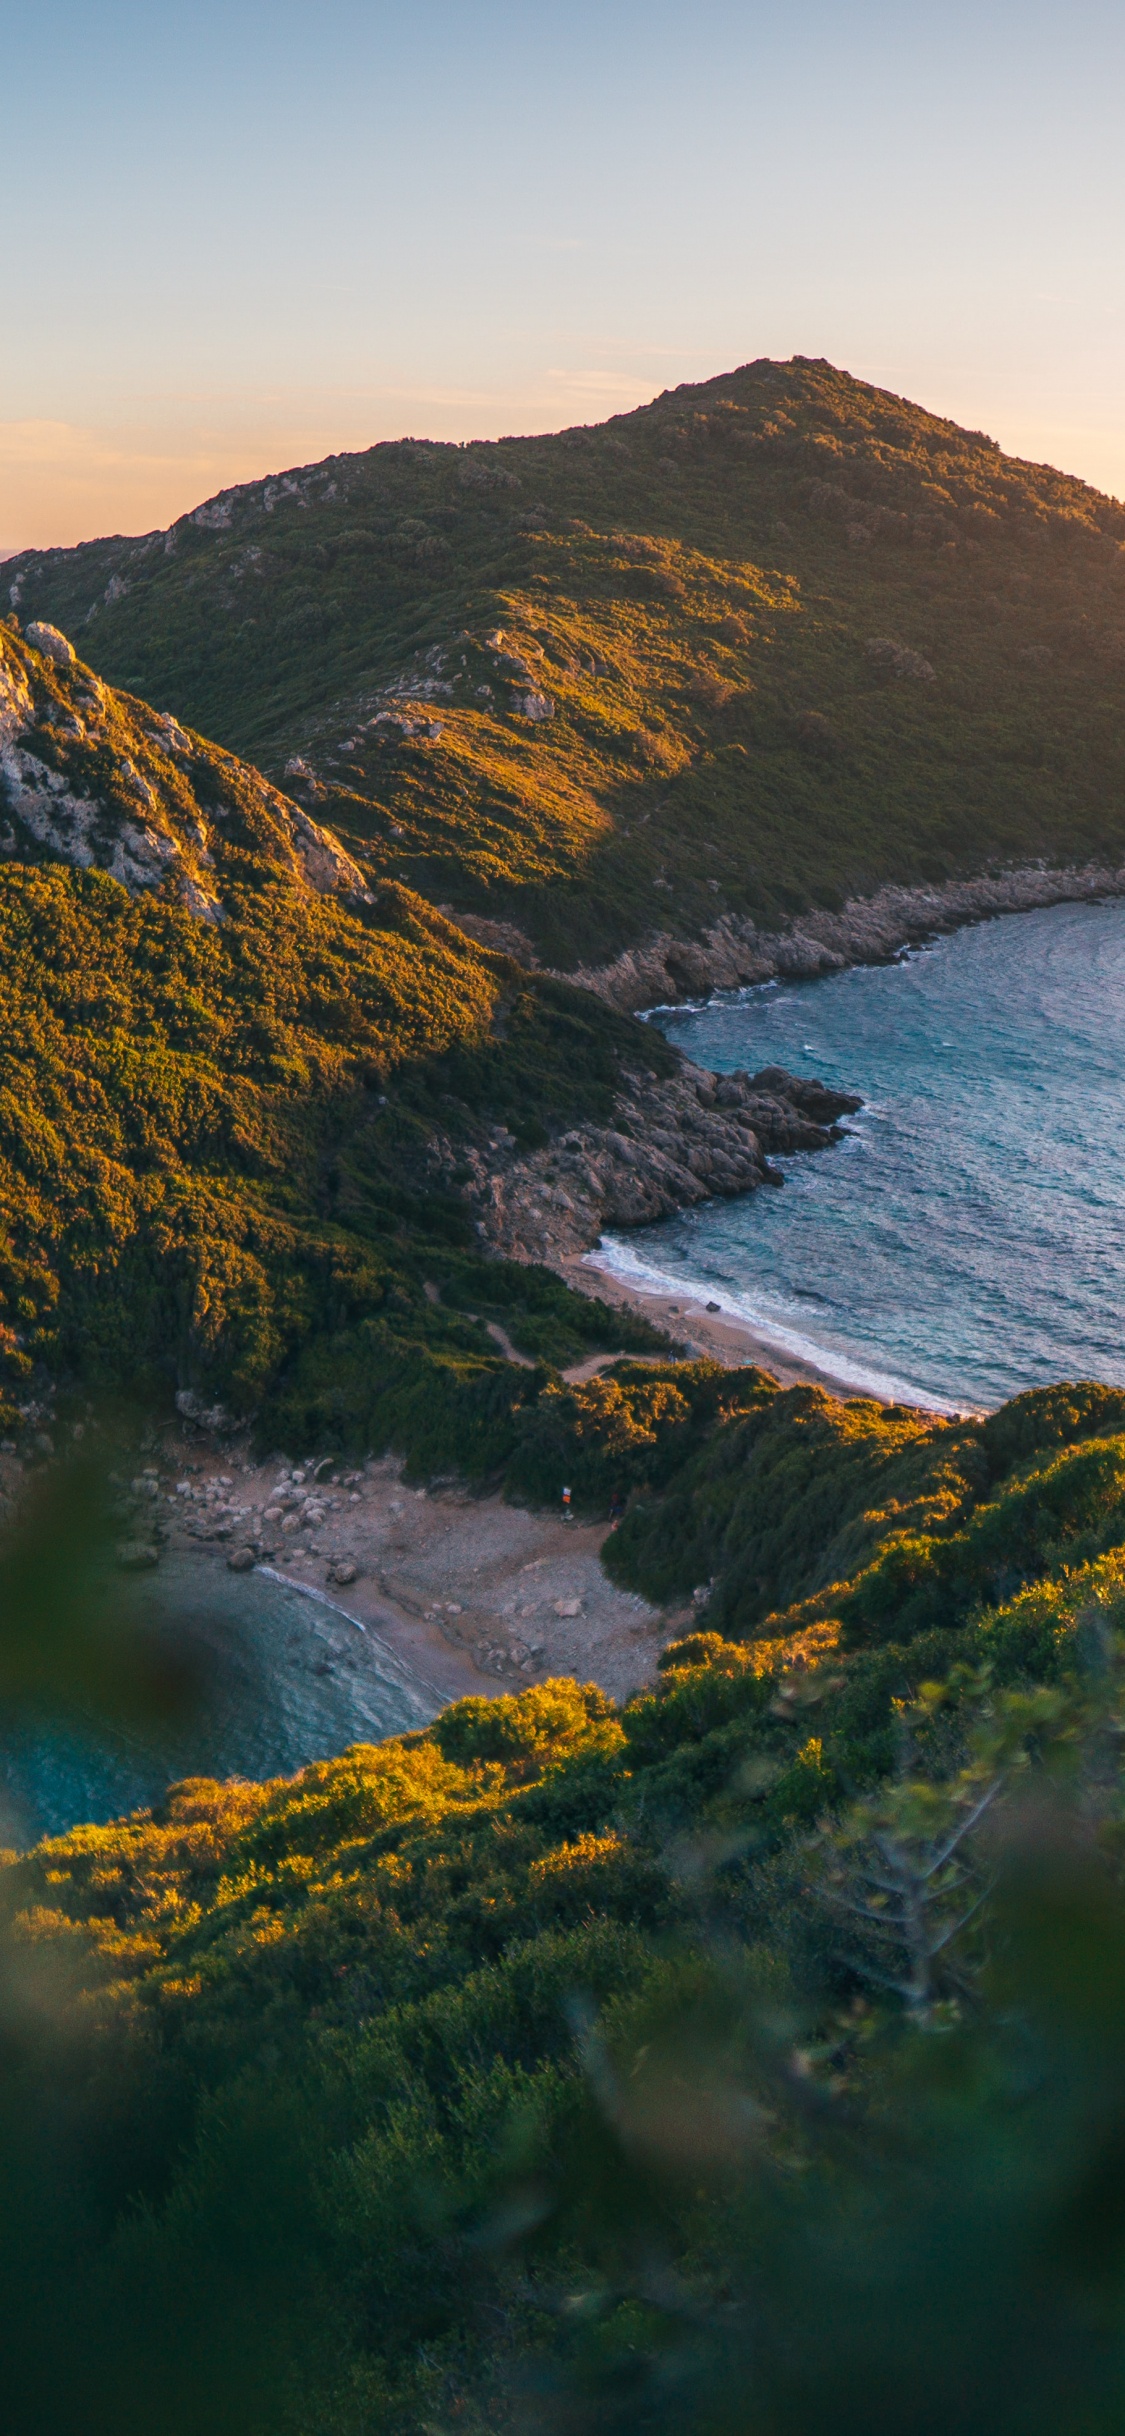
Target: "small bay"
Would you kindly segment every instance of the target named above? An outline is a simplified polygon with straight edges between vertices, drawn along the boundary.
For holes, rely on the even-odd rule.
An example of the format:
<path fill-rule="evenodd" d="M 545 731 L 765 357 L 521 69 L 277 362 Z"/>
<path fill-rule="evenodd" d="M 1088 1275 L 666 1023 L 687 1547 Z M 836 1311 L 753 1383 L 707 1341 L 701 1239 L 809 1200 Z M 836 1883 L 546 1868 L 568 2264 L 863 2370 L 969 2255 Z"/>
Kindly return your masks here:
<path fill-rule="evenodd" d="M 326 1600 L 317 1599 L 262 1569 L 233 1575 L 219 1557 L 172 1553 L 154 1575 L 122 1583 L 122 1595 L 147 1627 L 171 1638 L 195 1683 L 195 1694 L 173 1722 L 112 1727 L 78 1718 L 0 1724 L 0 1795 L 4 1841 L 22 1846 L 83 1820 L 97 1823 L 159 1801 L 169 1783 L 187 1777 L 264 1779 L 292 1774 L 311 1761 L 332 1758 L 355 1742 L 372 1743 L 427 1723 L 441 1704 L 440 1696 L 410 1676 L 372 1632 Z"/>
<path fill-rule="evenodd" d="M 722 1071 L 775 1064 L 863 1094 L 865 1105 L 835 1149 L 782 1160 L 786 1188 L 707 1204 L 634 1236 L 608 1238 L 602 1258 L 679 1290 L 699 1288 L 785 1350 L 820 1360 L 859 1389 L 947 1407 L 989 1407 L 1022 1390 L 1077 1376 L 1125 1385 L 1125 904 L 1115 901 L 1010 916 L 950 935 L 891 966 L 853 969 L 809 984 L 771 984 L 698 1008 L 659 1012 L 653 1019 L 691 1059 Z"/>

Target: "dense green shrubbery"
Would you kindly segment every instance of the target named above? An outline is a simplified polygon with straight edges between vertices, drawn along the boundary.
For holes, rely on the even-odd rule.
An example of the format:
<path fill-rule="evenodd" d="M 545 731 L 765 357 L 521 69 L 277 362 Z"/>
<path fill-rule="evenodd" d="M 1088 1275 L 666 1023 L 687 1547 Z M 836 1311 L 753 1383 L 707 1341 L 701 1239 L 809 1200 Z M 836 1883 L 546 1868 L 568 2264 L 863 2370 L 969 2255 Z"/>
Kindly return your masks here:
<path fill-rule="evenodd" d="M 508 1699 L 459 1701 L 425 1731 L 311 1767 L 289 1783 L 178 1786 L 152 1815 L 69 1833 L 0 1869 L 0 2267 L 5 2423 L 20 2431 L 160 2429 L 165 2436 L 342 2436 L 451 2427 L 609 2432 L 933 2428 L 1111 2431 L 1125 2397 L 1119 2207 L 1111 2172 L 1125 2106 L 1120 2056 L 1124 1564 L 1111 1509 L 1123 1441 L 1091 1432 L 1120 1416 L 1110 1392 L 1057 1390 L 971 1427 L 851 1407 L 687 1368 L 684 1415 L 654 1415 L 645 1398 L 667 1375 L 622 1365 L 620 1404 L 591 1405 L 595 1433 L 653 1420 L 649 1459 L 699 1466 L 727 1437 L 750 1469 L 766 1436 L 759 1503 L 784 1479 L 804 1500 L 805 1576 L 826 1572 L 841 1544 L 902 1546 L 896 1517 L 928 1499 L 946 1518 L 930 1549 L 977 1547 L 987 1584 L 1007 1515 L 1024 1587 L 912 1631 L 909 1595 L 877 1644 L 845 1652 L 824 1594 L 742 1642 L 702 1627 L 667 1650 L 656 1686 L 618 1712 L 595 1687 L 553 1682 Z M 811 1430 L 833 1488 L 818 1509 L 804 1463 Z M 1113 1543 L 1080 1560 L 1089 1531 Z"/>
<path fill-rule="evenodd" d="M 937 1422 L 921 1412 L 855 1399 L 844 1404 L 813 1387 L 784 1390 L 758 1372 L 720 1373 L 704 1365 L 683 1365 L 674 1374 L 680 1405 L 667 1406 L 648 1426 L 618 1418 L 610 1381 L 541 1399 L 512 1468 L 513 1479 L 530 1479 L 529 1458 L 541 1447 L 573 1448 L 572 1469 L 606 1501 L 606 1485 L 617 1475 L 634 1489 L 628 1513 L 605 1553 L 611 1573 L 658 1601 L 675 1601 L 712 1582 L 707 1624 L 731 1636 L 796 1629 L 823 1616 L 837 1617 L 857 1642 L 960 1622 L 980 1603 L 994 1604 L 1067 1557 L 1081 1560 L 1118 1541 L 1122 1485 L 1121 1392 L 1092 1384 L 1029 1393 L 984 1420 Z M 661 1375 L 636 1364 L 616 1366 L 622 1409 L 631 1411 L 643 1382 Z"/>
<path fill-rule="evenodd" d="M 0 1349 L 13 1396 L 39 1369 L 85 1386 L 164 1395 L 186 1385 L 262 1417 L 294 1447 L 311 1434 L 361 1453 L 394 1442 L 424 1467 L 455 1461 L 450 1436 L 464 1423 L 478 1472 L 502 1462 L 512 1439 L 502 1412 L 526 1393 L 486 1332 L 495 1314 L 538 1359 L 562 1364 L 595 1346 L 656 1345 L 656 1332 L 572 1293 L 554 1276 L 480 1258 L 463 1205 L 428 1181 L 427 1154 L 436 1118 L 448 1136 L 501 1120 L 517 1130 L 571 1122 L 585 1072 L 592 1104 L 610 1096 L 622 1049 L 666 1065 L 671 1053 L 571 989 L 530 981 L 406 898 L 396 898 L 389 927 L 370 927 L 340 906 L 264 879 L 238 893 L 221 928 L 150 897 L 135 900 L 103 874 L 0 865 L 0 966 L 5 1038 L 0 1060 Z M 437 1308 L 423 1292 L 429 1278 L 449 1299 Z M 533 1125 L 531 1071 L 540 1080 Z"/>
<path fill-rule="evenodd" d="M 941 1539 L 908 1535 L 898 1538 L 840 1600 L 840 1615 L 849 1641 L 910 1636 L 943 1622 L 958 1623 L 980 1604 L 993 1604 L 1063 1561 L 1107 1545 L 1117 1546 L 1125 1534 L 1125 1439 L 1117 1438 L 1073 1447 L 1010 1484 L 995 1501 L 979 1507 L 964 1530 Z"/>
<path fill-rule="evenodd" d="M 400 1449 L 412 1464 L 624 1516 L 606 1551 L 614 1577 L 669 1605 L 710 1584 L 653 1689 L 617 1712 L 594 1686 L 453 1705 L 431 1729 L 268 1785 L 185 1783 L 154 1814 L 74 1832 L 0 1868 L 0 2400 L 17 2436 L 206 2436 L 713 2431 L 1114 2430 L 1125 2394 L 1117 2157 L 1121 2146 L 1123 1397 L 1092 1386 L 1021 1398 L 987 1421 L 950 1423 L 695 1363 L 619 1362 L 610 1376 L 567 1388 L 557 1367 L 593 1346 L 654 1353 L 653 1335 L 536 1271 L 481 1259 L 460 1203 L 433 1187 L 429 1142 L 502 1120 L 522 1142 L 609 1107 L 620 1068 L 671 1053 L 561 984 L 475 946 L 400 881 L 526 922 L 559 963 L 722 908 L 767 914 L 1001 855 L 1120 847 L 1120 728 L 1104 680 L 1117 614 L 1120 510 L 817 365 L 667 398 L 616 435 L 463 452 L 378 451 L 352 468 L 356 495 L 276 515 L 232 686 L 229 618 L 212 610 L 243 540 L 187 526 L 96 628 L 154 690 L 263 750 L 314 742 L 326 708 L 470 617 L 543 661 L 557 716 L 523 725 L 474 693 L 494 663 L 469 639 L 440 740 L 382 743 L 325 802 L 385 877 L 375 906 L 314 900 L 236 839 L 220 926 L 86 872 L 0 868 L 1 1355 L 13 1400 L 56 1377 L 223 1395 L 274 1444 Z M 93 1697 L 107 1656 L 66 1595 L 67 1542 L 44 1569 L 21 1544 L 0 1585 L 35 1632 L 6 1636 L 7 1692 Z M 23 569 L 25 606 L 76 624 L 101 546 Z M 517 462 L 545 500 L 524 532 L 497 510 Z M 932 657 L 933 682 L 862 649 L 872 631 Z M 488 1327 L 498 1320 L 534 1367 L 502 1361 Z"/>

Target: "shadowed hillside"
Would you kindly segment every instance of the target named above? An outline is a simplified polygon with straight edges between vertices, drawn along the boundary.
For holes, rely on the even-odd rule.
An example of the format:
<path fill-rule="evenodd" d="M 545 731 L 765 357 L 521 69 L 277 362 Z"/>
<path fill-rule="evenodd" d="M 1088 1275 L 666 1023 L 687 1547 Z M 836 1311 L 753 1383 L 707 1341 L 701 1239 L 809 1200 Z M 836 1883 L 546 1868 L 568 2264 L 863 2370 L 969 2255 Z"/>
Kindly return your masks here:
<path fill-rule="evenodd" d="M 1074 479 L 1005 457 L 993 443 L 820 363 L 795 358 L 681 389 L 600 427 L 462 448 L 405 440 L 223 494 L 161 534 L 21 556 L 4 573 L 18 615 L 57 620 L 103 672 L 252 757 L 374 865 L 440 904 L 517 927 L 548 962 L 591 962 L 670 924 L 696 936 L 721 915 L 766 922 L 896 881 L 928 881 L 1002 861 L 1120 855 L 1125 843 L 1125 509 Z"/>

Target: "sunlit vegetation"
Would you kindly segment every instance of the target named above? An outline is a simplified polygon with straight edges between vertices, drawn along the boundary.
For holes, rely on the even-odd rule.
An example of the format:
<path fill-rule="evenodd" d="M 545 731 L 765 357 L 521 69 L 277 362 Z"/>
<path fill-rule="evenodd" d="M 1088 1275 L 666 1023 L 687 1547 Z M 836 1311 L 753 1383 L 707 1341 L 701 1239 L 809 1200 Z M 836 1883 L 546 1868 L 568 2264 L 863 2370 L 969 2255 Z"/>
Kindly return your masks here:
<path fill-rule="evenodd" d="M 511 959 L 484 949 L 399 883 L 324 893 L 309 885 L 289 830 L 294 811 L 251 770 L 189 733 L 172 746 L 145 704 L 95 689 L 82 667 L 57 669 L 0 627 L 0 674 L 19 695 L 22 737 L 86 816 L 106 860 L 126 824 L 155 823 L 186 852 L 171 857 L 167 882 L 132 893 L 103 868 L 77 869 L 27 836 L 0 863 L 0 1432 L 13 1431 L 36 1382 L 168 1399 L 175 1387 L 200 1387 L 261 1424 L 363 1453 L 391 1442 L 422 1465 L 486 1474 L 502 1464 L 513 1440 L 513 1412 L 546 1373 L 513 1372 L 487 1331 L 499 1313 L 520 1348 L 550 1364 L 598 1346 L 655 1346 L 656 1332 L 569 1292 L 552 1274 L 483 1260 L 467 1213 L 430 1155 L 437 1130 L 454 1146 L 499 1122 L 528 1146 L 578 1119 L 609 1116 L 623 1058 L 664 1071 L 675 1061 L 663 1042 L 562 983 L 527 976 Z M 220 915 L 204 919 L 178 896 L 203 879 Z"/>
<path fill-rule="evenodd" d="M 670 921 L 696 933 L 724 912 L 768 921 L 893 880 L 927 881 L 997 860 L 1120 854 L 1125 828 L 1120 710 L 1125 653 L 1125 510 L 1076 480 L 1005 456 L 992 442 L 818 362 L 795 359 L 678 390 L 604 426 L 462 449 L 405 440 L 242 490 L 149 540 L 100 542 L 11 562 L 20 615 L 55 617 L 106 676 L 168 706 L 279 777 L 291 755 L 306 759 L 320 782 L 309 802 L 362 853 L 433 900 L 520 925 L 547 960 L 566 966 L 604 954 Z"/>
<path fill-rule="evenodd" d="M 319 1410 L 316 1424 L 363 1453 L 392 1433 L 408 1452 L 429 1366 L 437 1364 L 441 1436 L 460 1432 L 447 1391 L 513 1396 L 513 1374 L 486 1333 L 487 1317 L 502 1312 L 519 1343 L 526 1322 L 537 1354 L 562 1362 L 593 1345 L 656 1342 L 540 1272 L 482 1260 L 463 1206 L 428 1175 L 426 1151 L 437 1117 L 452 1136 L 482 1122 L 572 1121 L 581 1082 L 570 1058 L 576 1043 L 589 1048 L 587 1106 L 612 1095 L 619 1041 L 592 1001 L 526 979 L 477 949 L 404 891 L 389 894 L 377 926 L 280 886 L 252 893 L 221 928 L 125 890 L 100 874 L 0 866 L 0 992 L 4 1010 L 0 1278 L 10 1392 L 43 1368 L 56 1380 L 161 1393 L 192 1383 L 227 1399 L 235 1413 L 259 1411 L 271 1396 L 316 1404 L 314 1374 L 293 1369 L 314 1340 L 349 1338 L 346 1360 L 365 1373 L 359 1406 L 346 1411 L 335 1349 L 320 1356 L 325 1380 L 335 1375 L 335 1411 Z M 454 1301 L 437 1309 L 423 1291 L 429 1276 L 447 1284 Z M 496 1039 L 491 1018 L 504 1007 L 506 1038 Z"/>
<path fill-rule="evenodd" d="M 816 364 L 756 366 L 596 431 L 454 451 L 409 442 L 242 493 L 161 537 L 17 561 L 18 617 L 53 617 L 128 694 L 104 698 L 3 630 L 0 658 L 35 686 L 34 753 L 106 829 L 148 816 L 219 919 L 14 839 L 0 864 L 0 1428 L 17 1433 L 52 1381 L 64 1400 L 116 1389 L 166 1412 L 173 1387 L 204 1388 L 274 1448 L 402 1452 L 411 1467 L 621 1518 L 604 1558 L 616 1581 L 665 1607 L 670 1637 L 656 1685 L 621 1707 L 568 1681 L 450 1706 L 429 1729 L 265 1784 L 182 1783 L 153 1810 L 0 1861 L 0 2402 L 17 2436 L 450 2436 L 821 2435 L 1110 2433 L 1125 2403 L 1121 2258 L 1125 1396 L 1093 1385 L 1025 1395 L 987 1419 L 946 1421 L 686 1360 L 542 1270 L 484 1258 L 457 1191 L 457 1155 L 491 1124 L 531 1148 L 580 1118 L 608 1117 L 624 1065 L 670 1066 L 666 1043 L 519 961 L 516 931 L 467 934 L 440 907 L 519 926 L 543 957 L 569 966 L 664 925 L 761 915 L 1001 859 L 1121 851 L 1122 510 L 1092 492 Z M 81 1468 L 41 1481 L 0 1581 L 5 1697 L 122 1707 L 131 1644 L 103 1631 L 109 1547 Z M 308 880 L 288 803 L 195 727 L 282 774 L 357 856 L 324 894 Z M 98 1631 L 84 1631 L 77 1545 L 102 1564 Z M 593 1346 L 625 1357 L 579 1386 L 561 1368 Z M 530 1364 L 501 1358 L 497 1320 Z"/>
<path fill-rule="evenodd" d="M 1085 2427 L 1109 2430 L 1122 2402 L 1119 2202 L 1100 2172 L 1122 2108 L 1117 1998 L 1125 1948 L 1119 1877 L 1125 1443 L 1121 1397 L 1086 1388 L 1025 1396 L 986 1423 L 948 1424 L 771 1390 L 760 1376 L 685 1379 L 682 1411 L 638 1368 L 613 1396 L 574 1395 L 552 1425 L 616 1463 L 655 1464 L 662 1486 L 633 1497 L 631 1563 L 666 1562 L 655 1520 L 686 1478 L 711 1480 L 712 1598 L 667 1650 L 657 1688 L 617 1711 L 597 1689 L 564 1682 L 448 1708 L 430 1729 L 263 1785 L 181 1784 L 154 1813 L 63 1835 L 2 1869 L 5 2388 L 12 2426 L 186 2431 L 719 2428 L 987 2427 L 999 2359 L 1008 2422 L 1046 2431 L 1066 2422 L 1069 2393 Z M 790 1602 L 735 1640 L 721 1633 L 752 1562 Z M 920 1547 L 944 1597 L 918 1607 L 918 1572 Z"/>

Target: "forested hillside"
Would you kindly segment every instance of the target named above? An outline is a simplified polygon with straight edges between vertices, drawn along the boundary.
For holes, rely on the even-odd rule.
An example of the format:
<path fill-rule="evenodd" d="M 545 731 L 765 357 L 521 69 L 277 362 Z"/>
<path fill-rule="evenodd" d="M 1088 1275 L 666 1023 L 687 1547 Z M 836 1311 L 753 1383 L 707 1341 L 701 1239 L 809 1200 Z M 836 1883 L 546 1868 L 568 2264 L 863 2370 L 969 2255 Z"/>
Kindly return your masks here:
<path fill-rule="evenodd" d="M 431 1153 L 438 1132 L 452 1153 L 500 1128 L 515 1144 L 611 1111 L 623 1067 L 667 1073 L 677 1061 L 657 1036 L 477 945 L 407 888 L 366 876 L 307 815 L 246 765 L 96 679 L 55 632 L 31 642 L 0 626 L 0 1432 L 36 1426 L 35 1404 L 52 1386 L 157 1398 L 194 1385 L 302 1444 L 312 1435 L 395 1444 L 421 1461 L 487 1474 L 511 1451 L 513 1410 L 546 1376 L 505 1362 L 486 1326 L 498 1312 L 529 1355 L 564 1362 L 591 1345 L 654 1344 L 654 1333 L 570 1292 L 549 1273 L 487 1259 L 465 1204 Z"/>
<path fill-rule="evenodd" d="M 310 1768 L 290 1783 L 177 1786 L 151 1815 L 67 1834 L 0 1870 L 3 2391 L 13 2428 L 182 2436 L 420 2436 L 429 2431 L 848 2431 L 1115 2428 L 1125 2394 L 1121 2266 L 1122 1674 L 1125 1404 L 1106 1389 L 1025 1396 L 985 1422 L 949 1423 L 689 1368 L 664 1406 L 641 1371 L 583 1392 L 555 1417 L 572 1459 L 597 1440 L 606 1481 L 631 1465 L 635 1501 L 613 1561 L 626 1580 L 713 1571 L 713 1599 L 665 1656 L 659 1686 L 618 1713 L 596 1688 L 557 1681 L 505 1700 L 457 1702 L 426 1731 Z"/>
<path fill-rule="evenodd" d="M 528 1259 L 491 1258 L 485 1210 L 539 1242 L 591 1176 L 638 1218 L 657 1172 L 683 1199 L 769 1180 L 767 1150 L 825 1147 L 846 1097 L 772 1070 L 722 1083 L 534 960 L 572 967 L 675 923 L 690 933 L 1007 859 L 1122 855 L 1125 515 L 1114 503 L 830 369 L 760 364 L 592 431 L 457 450 L 408 441 L 224 496 L 161 535 L 21 559 L 0 641 L 0 1423 L 34 1460 L 0 1548 L 0 1688 L 17 1735 L 35 1703 L 127 1728 L 160 1669 L 121 1629 L 99 1482 L 108 1441 L 188 1387 L 291 1451 L 397 1449 L 416 1478 L 442 1473 L 609 1521 L 606 1569 L 667 1616 L 659 1681 L 619 1710 L 594 1686 L 549 1681 L 508 1700 L 458 1700 L 427 1729 L 269 1784 L 185 1782 L 153 1810 L 0 1859 L 0 2411 L 26 2436 L 772 2436 L 1112 2435 L 1125 2405 L 1123 2237 L 1125 1397 L 1095 1383 L 1031 1393 L 987 1417 L 946 1420 L 693 1360 Z M 599 1377 L 561 1375 L 589 1347 L 619 1356 Z"/>
<path fill-rule="evenodd" d="M 1073 479 L 1004 456 L 994 443 L 819 362 L 756 363 L 593 428 L 463 448 L 402 440 L 220 495 L 163 533 L 23 556 L 4 569 L 12 609 L 61 624 L 101 673 L 252 758 L 383 872 L 438 903 L 515 927 L 544 960 L 566 969 L 674 925 L 695 937 L 722 916 L 766 923 L 894 881 L 930 881 L 1002 861 L 1120 856 L 1125 845 L 1125 509 Z"/>

